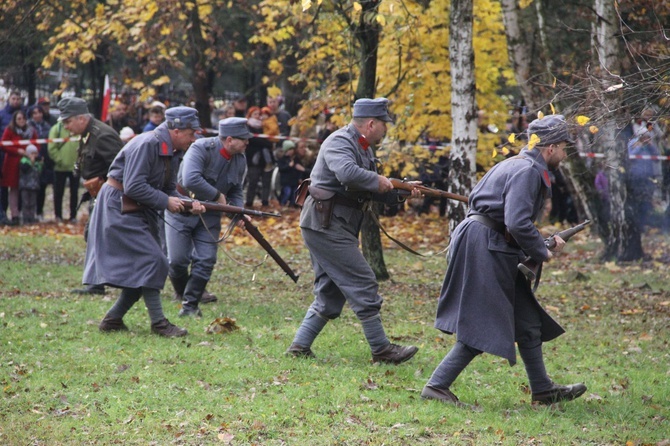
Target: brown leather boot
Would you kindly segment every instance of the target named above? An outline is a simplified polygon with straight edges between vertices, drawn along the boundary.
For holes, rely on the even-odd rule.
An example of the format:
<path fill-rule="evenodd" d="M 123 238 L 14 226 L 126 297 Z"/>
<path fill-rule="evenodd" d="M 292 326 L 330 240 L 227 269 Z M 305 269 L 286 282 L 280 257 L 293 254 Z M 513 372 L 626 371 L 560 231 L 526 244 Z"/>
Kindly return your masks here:
<path fill-rule="evenodd" d="M 122 319 L 118 318 L 112 318 L 106 315 L 103 319 L 99 325 L 99 331 L 104 332 L 124 331 L 128 331 L 128 327 L 124 323 Z"/>
<path fill-rule="evenodd" d="M 184 336 L 188 333 L 186 329 L 183 329 L 169 322 L 166 318 L 158 322 L 151 324 L 151 329 L 152 333 L 157 334 L 161 336 L 168 337 L 179 337 Z"/>
<path fill-rule="evenodd" d="M 408 346 L 406 347 L 391 343 L 379 352 L 371 354 L 373 363 L 382 362 L 396 365 L 407 361 L 413 357 L 419 349 L 414 346 Z"/>

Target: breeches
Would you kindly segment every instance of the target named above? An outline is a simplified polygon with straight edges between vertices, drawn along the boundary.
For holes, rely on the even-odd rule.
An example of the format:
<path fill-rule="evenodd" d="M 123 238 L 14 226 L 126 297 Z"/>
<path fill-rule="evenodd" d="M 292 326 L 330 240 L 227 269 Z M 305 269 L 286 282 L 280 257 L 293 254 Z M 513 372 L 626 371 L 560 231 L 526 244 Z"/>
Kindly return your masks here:
<path fill-rule="evenodd" d="M 358 239 L 349 233 L 332 231 L 320 232 L 302 228 L 302 233 L 305 243 L 309 249 L 315 277 L 314 284 L 314 291 L 315 299 L 311 306 L 312 309 L 328 319 L 338 318 L 346 301 L 359 319 L 363 320 L 378 315 L 383 301 L 382 297 L 378 293 L 378 285 L 375 275 L 358 247 Z"/>
<path fill-rule="evenodd" d="M 199 217 L 189 217 L 177 220 L 170 217 L 166 222 L 165 231 L 169 265 L 169 277 L 184 277 L 189 275 L 189 265 L 191 268 L 190 275 L 207 280 L 210 278 L 217 258 L 218 245 L 215 238 L 219 236 L 221 227 L 219 214 L 215 220 L 211 214 L 205 221 L 209 227 L 205 226 Z"/>

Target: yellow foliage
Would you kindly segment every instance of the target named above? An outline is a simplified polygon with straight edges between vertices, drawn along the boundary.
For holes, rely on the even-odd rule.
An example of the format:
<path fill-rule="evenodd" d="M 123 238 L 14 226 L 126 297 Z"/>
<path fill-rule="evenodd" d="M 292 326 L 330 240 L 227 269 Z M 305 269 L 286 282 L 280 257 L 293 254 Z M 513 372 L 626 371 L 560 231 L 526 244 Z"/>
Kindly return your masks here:
<path fill-rule="evenodd" d="M 585 116 L 579 115 L 581 116 L 577 116 L 576 119 L 577 123 L 581 126 L 583 126 L 589 122 L 590 120 L 590 118 Z"/>
<path fill-rule="evenodd" d="M 533 149 L 537 144 L 541 142 L 541 138 L 538 137 L 537 134 L 533 133 L 534 134 L 531 134 L 527 145 L 529 150 L 533 150 Z"/>
<path fill-rule="evenodd" d="M 170 82 L 170 77 L 166 75 L 165 75 L 158 78 L 151 82 L 152 85 L 156 86 L 160 86 Z"/>
<path fill-rule="evenodd" d="M 233 56 L 236 60 L 240 61 L 244 59 L 244 57 L 241 53 L 237 52 L 235 52 L 234 51 Z"/>

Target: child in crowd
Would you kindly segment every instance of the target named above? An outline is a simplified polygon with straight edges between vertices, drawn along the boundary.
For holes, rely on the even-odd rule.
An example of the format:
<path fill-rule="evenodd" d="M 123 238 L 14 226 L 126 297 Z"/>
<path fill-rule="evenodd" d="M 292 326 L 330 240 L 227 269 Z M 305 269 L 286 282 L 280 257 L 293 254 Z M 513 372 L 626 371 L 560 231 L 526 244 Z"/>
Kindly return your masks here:
<path fill-rule="evenodd" d="M 39 152 L 36 146 L 31 144 L 26 147 L 26 153 L 20 161 L 20 168 L 19 187 L 22 204 L 22 219 L 24 224 L 32 224 L 36 222 L 37 196 L 40 189 L 40 178 L 43 167 L 43 160 L 39 156 Z"/>
<path fill-rule="evenodd" d="M 277 118 L 269 107 L 262 107 L 260 118 L 262 123 L 263 133 L 271 136 L 275 136 L 280 134 L 279 125 Z M 276 138 L 270 138 L 271 141 L 275 143 L 278 141 Z"/>
<path fill-rule="evenodd" d="M 303 164 L 302 156 L 296 152 L 296 144 L 290 140 L 284 140 L 282 147 L 282 156 L 278 158 L 278 168 L 280 176 L 281 194 L 279 199 L 280 205 L 285 206 L 289 205 L 294 207 L 295 203 L 295 193 L 300 183 L 303 179 L 306 170 Z"/>

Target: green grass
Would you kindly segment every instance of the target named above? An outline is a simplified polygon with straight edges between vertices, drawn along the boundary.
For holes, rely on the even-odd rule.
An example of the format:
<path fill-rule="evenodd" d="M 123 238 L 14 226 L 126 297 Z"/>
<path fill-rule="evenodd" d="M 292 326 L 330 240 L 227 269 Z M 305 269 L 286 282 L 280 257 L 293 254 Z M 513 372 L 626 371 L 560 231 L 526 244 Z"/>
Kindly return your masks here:
<path fill-rule="evenodd" d="M 419 260 L 399 250 L 386 250 L 386 259 L 394 280 L 380 284 L 385 299 L 382 314 L 387 332 L 398 343 L 412 343 L 422 348 L 412 361 L 399 366 L 373 365 L 360 325 L 348 308 L 339 320 L 330 323 L 313 346 L 317 360 L 302 360 L 283 356 L 312 298 L 309 254 L 299 247 L 281 247 L 277 250 L 303 275 L 296 286 L 270 260 L 256 269 L 238 266 L 222 250 L 209 290 L 219 296 L 219 302 L 203 307 L 204 319 L 177 319 L 178 305 L 170 301 L 171 287 L 166 285 L 164 306 L 167 317 L 190 330 L 186 338 L 166 339 L 151 335 L 145 305 L 137 304 L 126 317 L 129 333 L 101 334 L 96 326 L 119 292 L 113 289 L 106 297 L 82 297 L 67 292 L 80 283 L 84 245 L 80 237 L 0 235 L 0 445 L 123 444 L 397 445 L 432 444 L 570 445 L 669 444 L 668 424 L 670 395 L 669 302 L 667 265 L 652 261 L 618 268 L 596 263 L 597 242 L 579 238 L 561 258 L 546 267 L 538 297 L 568 332 L 545 346 L 546 365 L 552 378 L 561 383 L 585 382 L 590 389 L 577 401 L 548 407 L 531 405 L 523 365 L 510 367 L 505 360 L 487 354 L 477 358 L 451 388 L 463 402 L 480 404 L 480 413 L 420 399 L 420 390 L 455 340 L 432 328 L 436 301 L 445 267 L 443 255 Z M 206 334 L 205 327 L 219 315 L 235 318 L 240 330 L 227 334 Z M 258 248 L 225 246 L 227 254 L 251 263 L 261 257 Z M 649 252 L 659 260 L 667 240 L 657 235 Z"/>

